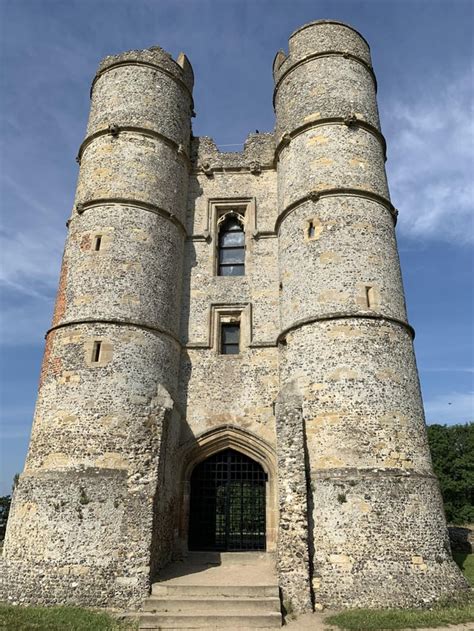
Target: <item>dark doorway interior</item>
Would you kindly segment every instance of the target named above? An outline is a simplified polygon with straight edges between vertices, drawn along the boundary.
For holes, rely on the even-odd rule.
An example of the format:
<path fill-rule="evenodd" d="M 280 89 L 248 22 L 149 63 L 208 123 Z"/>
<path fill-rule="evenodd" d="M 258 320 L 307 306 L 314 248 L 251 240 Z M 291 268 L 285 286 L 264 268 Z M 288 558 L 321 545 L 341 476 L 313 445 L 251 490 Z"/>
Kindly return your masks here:
<path fill-rule="evenodd" d="M 189 544 L 189 550 L 238 551 L 265 550 L 266 539 L 265 532 L 265 491 L 266 475 L 261 466 L 250 458 L 232 449 L 227 449 L 210 457 L 196 466 L 191 477 Z"/>

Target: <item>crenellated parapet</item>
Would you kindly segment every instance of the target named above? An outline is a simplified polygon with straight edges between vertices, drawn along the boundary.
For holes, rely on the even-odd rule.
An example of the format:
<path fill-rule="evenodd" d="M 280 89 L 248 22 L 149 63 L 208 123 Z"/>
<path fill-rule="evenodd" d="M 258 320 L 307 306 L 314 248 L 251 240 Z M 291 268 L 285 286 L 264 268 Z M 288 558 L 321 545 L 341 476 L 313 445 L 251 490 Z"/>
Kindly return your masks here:
<path fill-rule="evenodd" d="M 194 174 L 204 174 L 211 178 L 214 172 L 232 172 L 247 171 L 258 176 L 262 170 L 275 170 L 275 137 L 273 133 L 251 133 L 247 138 L 241 151 L 220 151 L 213 139 L 205 136 L 193 138 L 191 146 L 191 157 Z"/>

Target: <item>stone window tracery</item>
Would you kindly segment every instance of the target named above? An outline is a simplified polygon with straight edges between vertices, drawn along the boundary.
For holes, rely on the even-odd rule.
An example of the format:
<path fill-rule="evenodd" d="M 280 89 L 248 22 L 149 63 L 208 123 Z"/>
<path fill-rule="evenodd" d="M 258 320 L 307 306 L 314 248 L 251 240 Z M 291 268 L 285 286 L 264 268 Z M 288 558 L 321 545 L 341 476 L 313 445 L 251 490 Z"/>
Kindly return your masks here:
<path fill-rule="evenodd" d="M 222 215 L 218 220 L 218 257 L 217 264 L 219 276 L 243 276 L 245 273 L 245 243 L 244 220 L 243 216 L 239 213 L 235 211 L 230 211 Z"/>

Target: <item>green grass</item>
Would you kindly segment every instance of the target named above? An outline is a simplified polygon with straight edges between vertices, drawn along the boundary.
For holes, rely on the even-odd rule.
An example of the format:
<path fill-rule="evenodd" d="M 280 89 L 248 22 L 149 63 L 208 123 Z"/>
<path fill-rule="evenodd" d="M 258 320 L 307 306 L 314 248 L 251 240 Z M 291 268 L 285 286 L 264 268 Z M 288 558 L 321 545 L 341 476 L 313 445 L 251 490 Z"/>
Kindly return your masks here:
<path fill-rule="evenodd" d="M 474 554 L 470 554 L 459 552 L 454 552 L 453 557 L 455 561 L 472 587 L 474 587 Z"/>
<path fill-rule="evenodd" d="M 474 600 L 467 603 L 435 608 L 431 610 L 410 609 L 404 610 L 374 610 L 362 609 L 346 611 L 329 617 L 324 622 L 337 626 L 341 629 L 353 631 L 377 631 L 429 627 L 433 628 L 453 624 L 459 624 L 474 621 Z"/>
<path fill-rule="evenodd" d="M 138 628 L 133 622 L 119 622 L 106 613 L 92 611 L 84 608 L 63 606 L 53 607 L 27 607 L 4 605 L 0 605 L 0 629 L 15 631 L 124 631 Z"/>

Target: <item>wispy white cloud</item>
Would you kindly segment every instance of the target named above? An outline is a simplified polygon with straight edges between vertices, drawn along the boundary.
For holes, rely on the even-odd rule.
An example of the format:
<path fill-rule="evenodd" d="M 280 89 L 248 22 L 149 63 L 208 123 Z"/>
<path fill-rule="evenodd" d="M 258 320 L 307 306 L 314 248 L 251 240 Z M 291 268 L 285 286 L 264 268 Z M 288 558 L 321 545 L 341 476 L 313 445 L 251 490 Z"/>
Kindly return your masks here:
<path fill-rule="evenodd" d="M 55 229 L 53 217 L 50 224 L 33 222 L 22 227 L 11 226 L 9 231 L 0 231 L 0 300 L 1 304 L 0 333 L 0 344 L 6 346 L 26 344 L 41 344 L 44 331 L 48 328 L 51 319 L 54 297 L 58 280 L 62 246 L 64 238 L 62 231 Z"/>
<path fill-rule="evenodd" d="M 6 300 L 2 300 L 2 314 L 0 322 L 0 344 L 4 347 L 18 347 L 22 345 L 38 345 L 42 346 L 44 342 L 43 335 L 51 324 L 53 308 L 53 297 L 50 301 L 34 299 L 32 300 L 22 300 L 16 305 L 8 304 Z"/>
<path fill-rule="evenodd" d="M 406 236 L 424 239 L 435 239 L 459 243 L 474 242 L 474 196 L 473 177 L 474 163 L 473 74 L 471 68 L 466 68 L 455 77 L 435 81 L 433 77 L 408 97 L 402 97 L 390 103 L 385 109 L 385 129 L 387 136 L 389 152 L 387 167 L 393 202 L 400 209 L 399 226 L 402 233 Z"/>
<path fill-rule="evenodd" d="M 35 197 L 29 193 L 27 188 L 25 185 L 18 182 L 10 175 L 4 171 L 1 176 L 2 189 L 6 192 L 9 187 L 19 200 L 25 204 L 30 211 L 32 210 L 37 211 L 42 215 L 49 218 L 51 214 L 51 209 L 42 203 Z"/>
<path fill-rule="evenodd" d="M 54 288 L 57 283 L 60 260 L 58 256 L 65 236 L 53 226 L 47 225 L 43 227 L 37 225 L 10 233 L 0 233 L 0 247 L 2 254 L 0 273 L 0 282 L 10 287 L 32 296 L 49 298 L 48 289 Z"/>
<path fill-rule="evenodd" d="M 428 423 L 439 423 L 443 424 L 464 423 L 474 421 L 474 391 L 466 392 L 459 392 L 453 391 L 453 392 L 441 394 L 429 399 L 425 403 L 425 412 Z"/>

